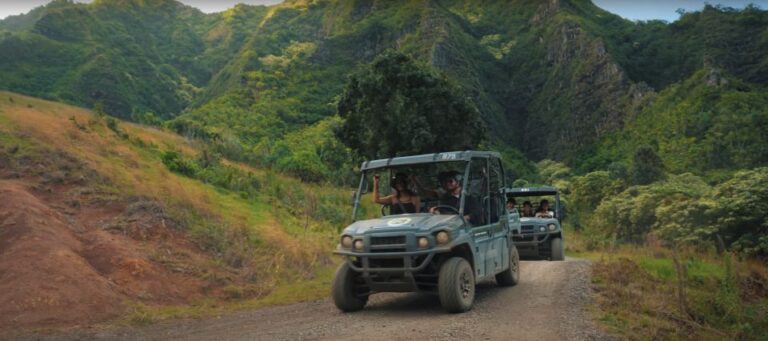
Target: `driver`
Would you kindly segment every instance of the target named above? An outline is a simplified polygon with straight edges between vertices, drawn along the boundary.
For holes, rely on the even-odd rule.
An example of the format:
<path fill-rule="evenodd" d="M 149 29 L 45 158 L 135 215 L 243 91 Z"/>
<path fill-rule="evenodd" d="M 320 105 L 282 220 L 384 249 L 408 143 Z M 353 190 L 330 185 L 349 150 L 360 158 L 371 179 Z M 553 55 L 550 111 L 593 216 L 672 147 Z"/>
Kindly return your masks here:
<path fill-rule="evenodd" d="M 534 217 L 534 213 L 532 207 L 532 205 L 530 201 L 526 201 L 523 203 L 522 212 L 522 217 Z"/>
<path fill-rule="evenodd" d="M 455 171 L 443 172 L 438 175 L 438 179 L 442 190 L 439 196 L 439 200 L 438 205 L 454 207 L 456 211 L 459 211 L 460 200 L 462 191 L 461 176 L 459 172 Z M 473 225 L 479 225 L 481 216 L 479 212 L 479 208 L 476 201 L 473 197 L 468 195 L 465 200 L 464 209 L 464 218 Z M 436 214 L 451 214 L 456 212 L 449 209 L 437 207 L 431 207 L 429 213 Z"/>
<path fill-rule="evenodd" d="M 506 204 L 506 208 L 511 211 L 515 210 L 517 205 L 516 203 L 516 199 L 514 197 L 510 197 L 507 201 Z"/>

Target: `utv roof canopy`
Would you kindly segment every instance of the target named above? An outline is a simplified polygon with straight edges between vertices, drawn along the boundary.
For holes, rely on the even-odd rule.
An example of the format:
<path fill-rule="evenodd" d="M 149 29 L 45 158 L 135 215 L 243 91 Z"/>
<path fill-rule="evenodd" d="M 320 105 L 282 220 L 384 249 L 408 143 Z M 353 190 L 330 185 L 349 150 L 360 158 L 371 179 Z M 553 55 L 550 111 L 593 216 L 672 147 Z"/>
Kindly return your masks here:
<path fill-rule="evenodd" d="M 496 152 L 482 151 L 455 151 L 453 152 L 448 152 L 399 157 L 367 161 L 363 162 L 361 166 L 361 170 L 367 170 L 387 167 L 413 165 L 440 162 L 469 161 L 473 158 L 500 158 L 500 154 Z"/>

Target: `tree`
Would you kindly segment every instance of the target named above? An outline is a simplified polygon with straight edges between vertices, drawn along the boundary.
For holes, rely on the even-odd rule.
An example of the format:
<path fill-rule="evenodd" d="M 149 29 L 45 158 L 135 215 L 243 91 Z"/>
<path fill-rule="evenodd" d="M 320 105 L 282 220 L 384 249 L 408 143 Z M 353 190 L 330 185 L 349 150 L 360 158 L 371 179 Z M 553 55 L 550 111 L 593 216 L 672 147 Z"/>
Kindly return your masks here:
<path fill-rule="evenodd" d="M 646 145 L 642 145 L 637 147 L 634 155 L 632 169 L 632 175 L 634 184 L 641 185 L 646 185 L 658 180 L 661 180 L 664 176 L 664 166 L 661 159 L 652 147 Z"/>
<path fill-rule="evenodd" d="M 738 171 L 733 178 L 715 187 L 713 198 L 717 203 L 717 224 L 726 242 L 730 244 L 734 249 L 748 254 L 768 257 L 768 205 L 768 168 L 764 167 L 751 170 Z"/>
<path fill-rule="evenodd" d="M 360 72 L 352 75 L 344 89 L 338 104 L 338 114 L 346 120 L 338 132 L 339 139 L 359 155 L 368 158 L 377 158 L 475 148 L 485 136 L 485 129 L 476 106 L 462 92 L 458 86 L 448 81 L 445 76 L 399 52 L 387 51 Z"/>

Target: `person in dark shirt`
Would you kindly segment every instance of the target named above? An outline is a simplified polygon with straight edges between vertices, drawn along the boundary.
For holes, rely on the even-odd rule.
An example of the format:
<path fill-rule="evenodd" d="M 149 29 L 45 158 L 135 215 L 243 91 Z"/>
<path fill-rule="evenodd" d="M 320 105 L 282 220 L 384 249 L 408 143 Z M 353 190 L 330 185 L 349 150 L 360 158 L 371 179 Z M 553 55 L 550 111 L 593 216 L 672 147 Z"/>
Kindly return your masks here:
<path fill-rule="evenodd" d="M 534 215 L 535 215 L 533 211 L 531 202 L 529 201 L 525 201 L 523 204 L 523 206 L 521 214 L 522 217 L 534 217 Z"/>
<path fill-rule="evenodd" d="M 507 201 L 506 204 L 506 208 L 511 211 L 515 209 L 516 209 L 516 202 L 515 198 L 510 197 Z"/>
<path fill-rule="evenodd" d="M 439 200 L 438 205 L 449 206 L 454 207 L 458 212 L 460 207 L 462 188 L 461 177 L 459 172 L 451 171 L 439 174 L 438 179 L 440 183 L 442 191 L 438 196 Z M 477 200 L 470 196 L 466 197 L 464 207 L 464 218 L 473 225 L 478 225 L 482 223 Z M 437 207 L 431 207 L 430 212 L 434 214 L 451 214 L 455 213 L 454 211 Z"/>
<path fill-rule="evenodd" d="M 375 203 L 390 206 L 390 214 L 394 215 L 395 214 L 414 213 L 419 212 L 421 205 L 421 201 L 419 196 L 409 189 L 408 176 L 404 173 L 398 173 L 391 179 L 391 185 L 393 189 L 392 194 L 389 195 L 382 198 L 379 193 L 379 176 L 374 176 L 373 198 Z"/>

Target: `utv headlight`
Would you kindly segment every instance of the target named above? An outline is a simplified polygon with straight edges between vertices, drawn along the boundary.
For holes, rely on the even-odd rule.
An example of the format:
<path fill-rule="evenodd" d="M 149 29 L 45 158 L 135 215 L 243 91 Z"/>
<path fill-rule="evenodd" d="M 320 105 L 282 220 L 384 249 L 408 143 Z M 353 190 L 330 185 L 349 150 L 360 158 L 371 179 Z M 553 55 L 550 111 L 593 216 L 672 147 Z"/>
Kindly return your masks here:
<path fill-rule="evenodd" d="M 449 234 L 445 231 L 441 231 L 436 234 L 436 240 L 438 245 L 442 245 L 447 244 L 450 240 Z"/>
<path fill-rule="evenodd" d="M 425 237 L 419 237 L 417 243 L 419 248 L 427 248 L 429 245 L 428 239 Z"/>
<path fill-rule="evenodd" d="M 553 231 L 558 227 L 554 224 L 550 224 L 549 223 L 548 228 L 550 231 Z"/>
<path fill-rule="evenodd" d="M 541 231 L 539 232 L 544 232 L 546 231 L 546 227 L 544 226 L 540 226 L 539 230 Z"/>
<path fill-rule="evenodd" d="M 363 240 L 359 239 L 354 241 L 354 248 L 357 250 L 363 250 L 364 246 L 364 244 Z"/>
<path fill-rule="evenodd" d="M 341 239 L 341 246 L 344 248 L 348 249 L 352 248 L 353 244 L 353 239 L 352 237 L 348 235 L 344 235 Z"/>

